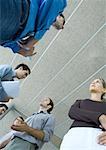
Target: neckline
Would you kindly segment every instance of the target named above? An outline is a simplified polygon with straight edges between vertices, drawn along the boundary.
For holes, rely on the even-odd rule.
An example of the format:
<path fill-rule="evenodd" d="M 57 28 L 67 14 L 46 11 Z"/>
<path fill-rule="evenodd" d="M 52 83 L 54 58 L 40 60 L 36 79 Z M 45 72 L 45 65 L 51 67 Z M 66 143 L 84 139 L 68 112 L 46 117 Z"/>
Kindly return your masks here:
<path fill-rule="evenodd" d="M 91 101 L 92 102 L 103 103 L 105 101 L 97 101 L 90 99 L 85 99 Z"/>

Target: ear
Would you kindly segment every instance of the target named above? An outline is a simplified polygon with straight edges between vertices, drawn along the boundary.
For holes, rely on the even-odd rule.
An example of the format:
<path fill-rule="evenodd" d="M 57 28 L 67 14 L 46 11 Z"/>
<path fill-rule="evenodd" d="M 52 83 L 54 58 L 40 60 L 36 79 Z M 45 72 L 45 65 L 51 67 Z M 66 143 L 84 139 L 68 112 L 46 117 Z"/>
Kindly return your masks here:
<path fill-rule="evenodd" d="M 106 93 L 106 88 L 104 88 L 104 93 Z"/>
<path fill-rule="evenodd" d="M 49 109 L 53 106 L 50 105 L 48 105 L 48 109 Z"/>
<path fill-rule="evenodd" d="M 62 29 L 64 29 L 64 26 L 62 26 Z"/>
<path fill-rule="evenodd" d="M 21 67 L 19 67 L 20 70 L 24 70 L 23 69 L 22 65 Z"/>

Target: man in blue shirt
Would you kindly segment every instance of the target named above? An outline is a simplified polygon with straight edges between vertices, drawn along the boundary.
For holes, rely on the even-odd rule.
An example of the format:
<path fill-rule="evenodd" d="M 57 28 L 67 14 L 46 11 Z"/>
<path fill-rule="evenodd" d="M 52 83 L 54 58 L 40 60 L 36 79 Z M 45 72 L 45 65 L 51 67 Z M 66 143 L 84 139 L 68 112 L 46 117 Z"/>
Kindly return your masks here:
<path fill-rule="evenodd" d="M 0 8 L 1 12 L 0 19 L 1 23 L 0 28 L 0 44 L 5 47 L 10 47 L 13 51 L 14 53 L 18 53 L 24 56 L 29 56 L 33 55 L 34 48 L 33 47 L 43 36 L 48 29 L 49 31 L 50 26 L 52 25 L 56 27 L 56 29 L 63 29 L 64 23 L 65 23 L 65 19 L 62 13 L 67 4 L 67 0 L 20 0 L 9 0 L 5 2 L 5 0 L 1 0 L 0 3 Z"/>
<path fill-rule="evenodd" d="M 26 119 L 24 123 L 24 120 L 23 123 L 15 125 L 13 125 L 10 127 L 14 130 L 16 130 L 17 131 L 13 133 L 14 136 L 10 143 L 6 146 L 5 150 L 34 150 L 41 149 L 43 145 L 45 142 L 49 142 L 53 134 L 54 130 L 55 123 L 55 119 L 53 115 L 50 113 L 52 110 L 54 105 L 52 100 L 48 97 L 41 100 L 40 105 L 39 111 Z"/>
<path fill-rule="evenodd" d="M 13 68 L 9 65 L 0 65 L 0 102 L 8 102 L 11 97 L 8 97 L 8 96 L 3 87 L 2 84 L 3 81 L 11 81 L 15 79 L 13 78 L 22 79 L 23 79 L 27 77 L 30 73 L 31 72 L 29 67 L 25 64 L 20 64 L 18 65 L 17 65 L 15 69 L 11 69 Z"/>

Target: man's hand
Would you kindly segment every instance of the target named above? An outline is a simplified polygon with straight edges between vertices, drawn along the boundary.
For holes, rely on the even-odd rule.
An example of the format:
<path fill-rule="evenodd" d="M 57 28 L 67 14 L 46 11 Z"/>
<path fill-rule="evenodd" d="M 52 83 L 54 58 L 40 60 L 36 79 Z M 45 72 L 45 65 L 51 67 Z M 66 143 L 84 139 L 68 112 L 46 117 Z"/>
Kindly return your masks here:
<path fill-rule="evenodd" d="M 43 140 L 44 138 L 45 133 L 41 130 L 35 129 L 29 126 L 23 121 L 23 123 L 18 125 L 13 125 L 12 124 L 11 129 L 21 132 L 25 132 L 30 135 L 40 140 Z"/>
<path fill-rule="evenodd" d="M 23 120 L 23 123 L 15 125 L 13 125 L 12 124 L 11 129 L 22 132 L 27 132 L 27 131 L 29 127 Z"/>
<path fill-rule="evenodd" d="M 39 41 L 34 40 L 36 39 L 31 38 L 31 40 L 30 40 L 25 44 L 20 43 L 22 42 L 18 42 L 18 43 L 21 48 L 19 52 L 18 53 L 26 57 L 27 56 L 32 56 L 36 54 L 38 52 L 34 52 L 34 45 Z"/>
<path fill-rule="evenodd" d="M 103 133 L 99 135 L 98 140 L 98 144 L 105 145 L 106 145 L 106 131 L 103 132 Z"/>
<path fill-rule="evenodd" d="M 101 123 L 101 127 L 105 129 L 106 129 L 106 115 L 102 114 L 99 118 L 99 122 Z"/>
<path fill-rule="evenodd" d="M 23 56 L 27 57 L 27 56 L 34 56 L 37 52 L 34 52 L 34 47 L 30 49 L 27 49 L 28 47 L 27 48 L 25 47 L 20 49 L 20 51 L 18 53 L 21 54 Z M 34 52 L 34 53 L 33 52 Z"/>

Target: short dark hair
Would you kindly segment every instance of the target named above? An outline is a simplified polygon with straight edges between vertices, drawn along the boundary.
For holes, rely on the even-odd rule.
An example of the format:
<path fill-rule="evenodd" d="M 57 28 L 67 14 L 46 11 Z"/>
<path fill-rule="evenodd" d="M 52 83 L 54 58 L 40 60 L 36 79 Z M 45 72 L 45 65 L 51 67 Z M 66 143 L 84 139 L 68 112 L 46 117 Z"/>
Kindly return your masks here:
<path fill-rule="evenodd" d="M 0 107 L 5 107 L 6 111 L 8 108 L 6 104 L 5 104 L 0 104 Z"/>
<path fill-rule="evenodd" d="M 53 110 L 54 106 L 54 104 L 51 98 L 49 98 L 50 102 L 48 105 L 51 105 L 51 109 L 50 107 L 47 111 L 49 113 Z"/>
<path fill-rule="evenodd" d="M 104 89 L 105 88 L 106 90 L 106 83 L 104 79 L 100 78 L 99 78 L 102 83 Z M 103 93 L 101 96 L 102 101 L 104 98 L 104 96 L 106 93 Z"/>
<path fill-rule="evenodd" d="M 29 67 L 27 67 L 29 66 L 23 63 L 18 65 L 15 67 L 15 70 L 21 67 L 24 69 L 22 70 L 28 70 L 30 75 L 31 71 Z"/>
<path fill-rule="evenodd" d="M 62 13 L 60 14 L 59 14 L 63 19 L 63 26 L 65 23 L 65 17 Z"/>

